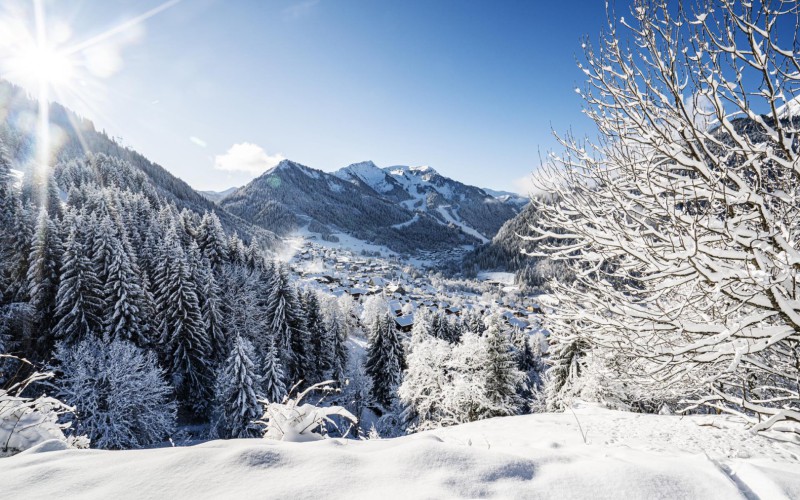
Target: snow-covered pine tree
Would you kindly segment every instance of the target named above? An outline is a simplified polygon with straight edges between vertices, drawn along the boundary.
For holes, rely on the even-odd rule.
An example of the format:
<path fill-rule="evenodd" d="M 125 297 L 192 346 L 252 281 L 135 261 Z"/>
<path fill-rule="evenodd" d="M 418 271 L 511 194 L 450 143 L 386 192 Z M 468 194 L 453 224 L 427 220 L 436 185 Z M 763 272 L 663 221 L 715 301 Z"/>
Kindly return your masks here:
<path fill-rule="evenodd" d="M 219 285 L 208 260 L 204 256 L 195 269 L 195 281 L 198 285 L 198 298 L 201 309 L 203 323 L 210 345 L 210 351 L 209 356 L 213 363 L 219 363 L 225 355 L 226 349 L 226 336 L 223 324 L 223 318 L 221 292 Z M 240 300 L 241 296 L 235 299 Z"/>
<path fill-rule="evenodd" d="M 339 315 L 333 315 L 326 323 L 326 332 L 328 339 L 327 345 L 330 352 L 330 362 L 329 371 L 326 378 L 334 380 L 338 383 L 340 387 L 345 383 L 348 358 L 349 354 L 348 349 L 346 344 L 347 340 L 346 331 L 343 325 L 343 318 Z"/>
<path fill-rule="evenodd" d="M 452 347 L 448 342 L 430 335 L 427 331 L 427 318 L 424 318 L 424 326 L 419 328 L 416 317 L 411 340 L 411 349 L 407 359 L 408 367 L 404 374 L 402 383 L 398 389 L 398 396 L 404 407 L 403 418 L 408 430 L 419 431 L 440 427 L 448 410 L 445 406 L 447 401 L 446 397 L 451 381 L 446 372 L 449 363 Z"/>
<path fill-rule="evenodd" d="M 512 331 L 511 335 L 511 339 L 514 349 L 518 369 L 524 373 L 527 373 L 533 369 L 536 361 L 531 347 L 529 335 L 516 326 Z"/>
<path fill-rule="evenodd" d="M 215 391 L 218 419 L 216 423 L 218 434 L 224 438 L 238 438 L 257 437 L 260 431 L 259 427 L 253 423 L 261 416 L 260 391 L 260 382 L 262 378 L 257 372 L 257 367 L 260 363 L 251 342 L 236 334 L 230 354 L 224 362 L 216 383 Z"/>
<path fill-rule="evenodd" d="M 11 253 L 8 261 L 9 287 L 8 293 L 12 300 L 20 302 L 29 299 L 29 290 L 27 276 L 30 266 L 31 245 L 33 241 L 34 225 L 30 211 L 21 205 L 21 201 L 17 197 L 14 212 L 15 216 L 12 222 L 12 238 L 10 242 L 11 247 L 7 250 Z"/>
<path fill-rule="evenodd" d="M 286 371 L 286 380 L 295 383 L 306 379 L 309 366 L 308 345 L 308 338 L 303 310 L 295 289 L 289 281 L 288 272 L 284 266 L 277 266 L 272 276 L 271 287 L 266 306 L 266 314 L 269 325 L 269 333 L 273 338 L 280 356 L 281 363 Z"/>
<path fill-rule="evenodd" d="M 554 330 L 548 338 L 549 347 L 547 363 L 549 367 L 544 376 L 545 397 L 547 411 L 562 411 L 570 405 L 572 397 L 576 395 L 576 382 L 585 368 L 585 357 L 590 349 L 589 345 L 580 333 L 571 333 L 574 327 L 565 325 Z"/>
<path fill-rule="evenodd" d="M 227 244 L 227 260 L 234 263 L 245 264 L 244 246 L 240 237 L 236 234 L 232 234 L 228 239 Z"/>
<path fill-rule="evenodd" d="M 427 308 L 419 308 L 415 314 L 411 333 L 412 343 L 420 341 L 428 336 L 432 336 L 432 315 Z"/>
<path fill-rule="evenodd" d="M 104 334 L 106 338 L 123 340 L 132 342 L 139 347 L 143 347 L 149 343 L 146 320 L 143 311 L 146 299 L 138 268 L 126 249 L 125 236 L 121 234 L 121 238 L 110 242 L 110 253 L 104 290 L 104 302 L 106 307 L 104 325 Z"/>
<path fill-rule="evenodd" d="M 308 343 L 305 347 L 309 360 L 308 368 L 306 372 L 306 383 L 310 385 L 323 382 L 332 365 L 333 351 L 333 346 L 326 327 L 316 292 L 310 288 L 301 293 L 303 310 L 306 320 L 306 330 L 308 334 Z"/>
<path fill-rule="evenodd" d="M 486 397 L 491 403 L 484 417 L 507 416 L 518 414 L 521 404 L 518 392 L 525 379 L 525 374 L 518 369 L 514 351 L 508 336 L 502 329 L 502 321 L 499 316 L 494 315 L 489 318 L 486 331 L 484 336 L 486 348 L 486 364 L 484 369 Z"/>
<path fill-rule="evenodd" d="M 59 285 L 56 297 L 56 306 L 55 313 L 58 320 L 54 328 L 54 338 L 70 344 L 80 341 L 90 335 L 99 335 L 102 331 L 103 288 L 95 273 L 88 255 L 87 246 L 79 229 L 79 221 L 83 219 L 79 217 L 71 228 L 66 241 Z"/>
<path fill-rule="evenodd" d="M 16 215 L 17 202 L 13 185 L 14 180 L 10 168 L 10 162 L 4 142 L 0 139 L 0 288 L 0 303 L 10 299 L 11 293 L 7 293 L 11 288 L 11 269 L 13 261 L 13 235 L 14 219 Z"/>
<path fill-rule="evenodd" d="M 279 355 L 274 339 L 270 337 L 267 350 L 264 356 L 263 367 L 263 376 L 262 385 L 264 397 L 268 402 L 282 402 L 287 393 L 284 374 Z"/>
<path fill-rule="evenodd" d="M 87 236 L 92 243 L 91 254 L 96 274 L 101 283 L 105 284 L 108 280 L 110 266 L 118 247 L 117 242 L 120 236 L 116 226 L 110 216 L 108 215 L 101 217 L 90 217 L 88 220 L 92 233 Z"/>
<path fill-rule="evenodd" d="M 43 207 L 39 215 L 31 249 L 27 279 L 30 301 L 33 308 L 38 329 L 38 337 L 34 339 L 38 356 L 45 357 L 50 351 L 53 345 L 52 328 L 55 315 L 56 302 L 63 249 L 62 243 L 56 225 Z"/>
<path fill-rule="evenodd" d="M 186 255 L 178 240 L 174 230 L 170 229 L 164 242 L 162 253 L 162 265 L 154 284 L 156 290 L 155 299 L 159 311 L 160 323 L 159 327 L 161 348 L 172 379 L 182 404 L 196 416 L 201 418 L 212 396 L 211 383 L 209 372 L 211 363 L 209 358 L 210 344 L 205 331 L 196 291 L 196 284 L 192 279 L 192 271 Z"/>
<path fill-rule="evenodd" d="M 218 216 L 213 212 L 205 212 L 197 231 L 197 241 L 199 249 L 208 262 L 214 272 L 218 272 L 222 264 L 227 260 L 228 242 Z"/>
<path fill-rule="evenodd" d="M 429 331 L 430 335 L 443 340 L 447 340 L 446 326 L 443 326 L 443 319 L 441 314 L 437 312 L 432 312 L 430 315 L 429 325 L 430 323 Z"/>
<path fill-rule="evenodd" d="M 396 330 L 393 318 L 388 313 L 376 319 L 370 339 L 365 366 L 366 372 L 372 380 L 372 395 L 375 401 L 385 409 L 389 409 L 394 401 L 397 388 L 402 381 L 403 371 L 405 367 L 405 357 L 402 344 Z"/>

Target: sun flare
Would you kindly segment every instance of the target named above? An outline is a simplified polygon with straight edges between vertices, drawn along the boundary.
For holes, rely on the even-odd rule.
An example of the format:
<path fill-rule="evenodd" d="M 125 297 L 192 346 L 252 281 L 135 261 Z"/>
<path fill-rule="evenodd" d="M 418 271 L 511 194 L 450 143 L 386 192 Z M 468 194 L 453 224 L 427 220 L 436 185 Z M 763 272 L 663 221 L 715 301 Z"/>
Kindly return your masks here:
<path fill-rule="evenodd" d="M 46 85 L 57 87 L 69 84 L 75 74 L 75 66 L 68 54 L 51 47 L 41 47 L 35 46 L 23 50 L 11 63 L 13 70 L 20 78 L 39 85 Z"/>

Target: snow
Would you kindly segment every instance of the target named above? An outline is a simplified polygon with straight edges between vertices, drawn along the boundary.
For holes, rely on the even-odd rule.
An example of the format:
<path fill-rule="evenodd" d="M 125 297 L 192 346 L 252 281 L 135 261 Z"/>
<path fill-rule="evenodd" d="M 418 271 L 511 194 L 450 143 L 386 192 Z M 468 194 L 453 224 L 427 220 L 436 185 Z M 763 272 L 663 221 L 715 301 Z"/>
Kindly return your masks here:
<path fill-rule="evenodd" d="M 465 233 L 473 236 L 483 243 L 489 242 L 490 240 L 473 228 L 469 226 L 459 219 L 457 219 L 446 209 L 450 206 L 438 206 L 437 210 L 448 222 L 452 223 L 457 226 Z"/>
<path fill-rule="evenodd" d="M 379 168 L 372 161 L 366 161 L 350 165 L 334 173 L 338 177 L 344 180 L 359 179 L 378 193 L 385 194 L 391 191 L 393 187 L 388 181 L 386 172 Z"/>
<path fill-rule="evenodd" d="M 24 177 L 24 172 L 19 170 L 14 169 L 10 169 L 10 172 L 14 178 L 15 179 L 14 186 L 17 190 L 21 188 Z"/>
<path fill-rule="evenodd" d="M 59 406 L 57 402 L 48 398 L 42 399 L 40 404 L 31 405 L 28 399 L 5 395 L 0 402 L 0 456 L 3 456 L 3 449 L 15 451 L 27 450 L 43 443 L 55 440 L 66 443 L 66 438 L 57 422 L 58 414 L 50 409 Z"/>
<path fill-rule="evenodd" d="M 257 495 L 273 498 L 394 498 L 404 494 L 429 498 L 483 497 L 514 498 L 681 498 L 727 499 L 744 498 L 796 498 L 800 496 L 800 446 L 774 441 L 750 433 L 726 417 L 646 415 L 611 411 L 583 404 L 568 412 L 499 418 L 397 438 L 363 441 L 332 439 L 302 443 L 257 439 L 211 441 L 197 446 L 130 451 L 66 450 L 46 452 L 37 448 L 0 461 L 0 483 L 7 498 L 81 497 L 86 498 L 247 498 Z"/>
<path fill-rule="evenodd" d="M 206 198 L 213 202 L 219 203 L 223 200 L 228 196 L 239 189 L 238 187 L 231 187 L 222 191 L 197 191 Z"/>
<path fill-rule="evenodd" d="M 776 110 L 779 117 L 783 118 L 787 118 L 796 117 L 800 116 L 800 96 L 797 96 L 787 102 Z"/>
<path fill-rule="evenodd" d="M 402 223 L 396 224 L 391 226 L 392 228 L 397 229 L 401 229 L 409 226 L 415 223 L 419 220 L 419 213 L 415 213 L 413 217 L 409 220 Z"/>
<path fill-rule="evenodd" d="M 363 251 L 376 252 L 390 257 L 398 254 L 385 246 L 371 243 L 356 238 L 344 233 L 330 233 L 339 240 L 334 242 L 320 239 L 318 233 L 313 232 L 308 230 L 308 225 L 297 230 L 289 236 L 284 239 L 286 250 L 282 258 L 283 261 L 288 261 L 301 249 L 306 248 L 308 240 L 314 240 L 314 243 L 320 247 L 334 249 L 344 249 L 355 253 L 359 253 Z"/>
<path fill-rule="evenodd" d="M 508 272 L 480 272 L 477 277 L 478 280 L 483 281 L 491 281 L 506 285 L 513 285 L 515 281 L 515 274 Z"/>

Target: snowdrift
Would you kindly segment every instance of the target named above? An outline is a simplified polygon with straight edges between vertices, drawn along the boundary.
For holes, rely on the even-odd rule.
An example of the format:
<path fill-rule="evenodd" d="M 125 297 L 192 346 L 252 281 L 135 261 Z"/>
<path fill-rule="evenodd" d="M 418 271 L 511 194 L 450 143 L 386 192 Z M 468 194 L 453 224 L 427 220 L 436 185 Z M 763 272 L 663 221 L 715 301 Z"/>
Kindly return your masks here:
<path fill-rule="evenodd" d="M 46 443 L 16 456 L 0 459 L 0 481 L 5 498 L 79 497 L 88 498 L 446 498 L 466 497 L 529 498 L 800 498 L 800 446 L 753 435 L 725 417 L 684 417 L 616 412 L 583 405 L 573 412 L 500 418 L 393 439 L 365 441 L 329 440 L 305 443 L 290 443 L 256 439 L 209 442 L 191 447 L 110 452 L 94 450 L 46 451 Z"/>

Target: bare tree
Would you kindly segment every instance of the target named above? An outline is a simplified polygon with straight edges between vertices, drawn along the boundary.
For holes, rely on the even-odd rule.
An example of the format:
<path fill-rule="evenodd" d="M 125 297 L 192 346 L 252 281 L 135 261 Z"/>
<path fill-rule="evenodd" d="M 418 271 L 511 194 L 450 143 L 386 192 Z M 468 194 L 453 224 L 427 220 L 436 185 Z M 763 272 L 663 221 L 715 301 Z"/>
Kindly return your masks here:
<path fill-rule="evenodd" d="M 634 1 L 629 18 L 609 14 L 608 29 L 596 47 L 584 42 L 586 89 L 575 89 L 585 100 L 585 112 L 596 124 L 599 140 L 558 139 L 566 152 L 552 156 L 537 177 L 540 187 L 553 195 L 551 202 L 533 201 L 543 216 L 533 225 L 533 253 L 571 261 L 578 277 L 573 283 L 554 285 L 561 305 L 548 321 L 556 342 L 560 331 L 574 339 L 575 325 L 593 348 L 616 352 L 615 370 L 661 397 L 683 399 L 685 410 L 701 404 L 745 417 L 760 431 L 780 421 L 800 422 L 800 255 L 800 100 L 794 100 L 800 85 L 798 2 L 763 0 L 702 2 L 690 9 L 661 0 Z"/>

